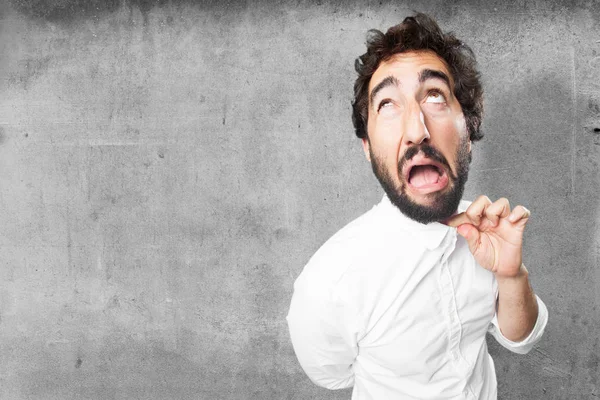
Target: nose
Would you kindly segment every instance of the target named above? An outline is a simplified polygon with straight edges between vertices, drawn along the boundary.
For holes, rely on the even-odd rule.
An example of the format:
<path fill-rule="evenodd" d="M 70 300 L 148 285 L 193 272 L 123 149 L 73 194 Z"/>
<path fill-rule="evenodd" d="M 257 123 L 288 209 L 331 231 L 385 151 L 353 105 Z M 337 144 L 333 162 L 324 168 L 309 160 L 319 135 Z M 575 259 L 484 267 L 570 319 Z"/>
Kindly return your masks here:
<path fill-rule="evenodd" d="M 419 106 L 415 106 L 409 114 L 408 112 L 404 134 L 406 144 L 412 145 L 416 144 L 420 144 L 424 141 L 430 139 L 430 134 L 427 128 L 422 110 Z"/>

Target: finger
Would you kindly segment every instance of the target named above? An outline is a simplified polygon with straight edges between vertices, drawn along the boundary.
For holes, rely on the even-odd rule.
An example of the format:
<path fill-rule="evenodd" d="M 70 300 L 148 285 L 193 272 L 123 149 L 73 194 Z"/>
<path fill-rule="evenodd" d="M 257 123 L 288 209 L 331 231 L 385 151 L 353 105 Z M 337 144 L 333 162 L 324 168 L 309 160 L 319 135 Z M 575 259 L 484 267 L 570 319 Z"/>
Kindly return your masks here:
<path fill-rule="evenodd" d="M 481 222 L 483 215 L 484 217 L 485 210 L 491 203 L 490 199 L 486 196 L 483 195 L 478 198 L 469 206 L 465 212 L 469 220 L 469 222 L 475 226 L 479 226 Z"/>
<path fill-rule="evenodd" d="M 485 217 L 494 225 L 492 226 L 497 226 L 500 218 L 504 218 L 510 215 L 510 206 L 509 201 L 505 198 L 501 198 L 496 201 L 484 209 Z"/>
<path fill-rule="evenodd" d="M 457 227 L 461 225 L 466 223 L 470 223 L 469 217 L 467 216 L 465 212 L 461 212 L 461 213 L 455 215 L 444 221 L 444 225 L 445 224 L 451 227 Z"/>
<path fill-rule="evenodd" d="M 469 249 L 473 255 L 477 250 L 479 241 L 480 233 L 477 228 L 470 224 L 466 223 L 461 225 L 457 228 L 457 232 L 466 239 Z"/>
<path fill-rule="evenodd" d="M 519 205 L 512 210 L 508 219 L 510 223 L 515 223 L 519 221 L 527 221 L 531 214 L 531 213 L 528 209 L 523 206 Z"/>
<path fill-rule="evenodd" d="M 467 209 L 467 210 L 451 217 L 443 222 L 447 225 L 451 227 L 457 227 L 463 224 L 468 223 L 477 226 L 480 224 L 481 220 L 482 211 L 491 202 L 487 196 L 481 196 L 471 204 Z"/>

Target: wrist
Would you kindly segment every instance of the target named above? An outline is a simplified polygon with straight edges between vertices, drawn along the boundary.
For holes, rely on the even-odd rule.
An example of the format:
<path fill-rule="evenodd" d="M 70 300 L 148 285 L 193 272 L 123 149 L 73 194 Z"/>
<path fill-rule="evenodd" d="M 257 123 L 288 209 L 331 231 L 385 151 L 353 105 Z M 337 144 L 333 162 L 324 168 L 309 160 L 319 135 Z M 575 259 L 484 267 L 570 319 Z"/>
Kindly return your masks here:
<path fill-rule="evenodd" d="M 519 270 L 515 273 L 508 275 L 495 274 L 496 279 L 499 284 L 515 282 L 522 282 L 528 280 L 528 272 L 525 266 L 521 263 Z"/>

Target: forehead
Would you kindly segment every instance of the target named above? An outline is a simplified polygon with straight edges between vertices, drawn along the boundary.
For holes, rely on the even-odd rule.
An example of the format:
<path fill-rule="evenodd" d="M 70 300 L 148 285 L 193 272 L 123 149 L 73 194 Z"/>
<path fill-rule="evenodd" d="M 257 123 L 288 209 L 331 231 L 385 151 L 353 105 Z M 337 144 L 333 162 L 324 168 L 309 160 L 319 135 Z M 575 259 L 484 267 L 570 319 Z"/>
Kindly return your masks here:
<path fill-rule="evenodd" d="M 396 54 L 389 59 L 380 64 L 372 76 L 369 85 L 369 94 L 372 88 L 388 76 L 393 76 L 401 82 L 408 82 L 412 80 L 417 81 L 420 71 L 426 69 L 437 70 L 445 73 L 450 79 L 452 86 L 454 85 L 453 78 L 445 61 L 435 53 L 426 49 L 425 51 L 412 51 Z"/>

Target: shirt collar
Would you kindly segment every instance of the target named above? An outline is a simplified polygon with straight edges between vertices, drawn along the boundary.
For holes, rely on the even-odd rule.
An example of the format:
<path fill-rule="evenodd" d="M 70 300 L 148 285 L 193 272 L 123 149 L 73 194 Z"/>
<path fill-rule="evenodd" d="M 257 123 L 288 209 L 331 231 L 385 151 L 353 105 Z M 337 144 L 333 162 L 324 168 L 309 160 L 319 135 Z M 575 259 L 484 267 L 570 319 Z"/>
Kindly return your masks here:
<path fill-rule="evenodd" d="M 389 217 L 390 221 L 394 226 L 406 231 L 414 232 L 414 234 L 420 238 L 421 243 L 423 243 L 427 249 L 432 250 L 438 248 L 442 243 L 447 235 L 451 235 L 453 238 L 456 237 L 456 229 L 438 222 L 434 222 L 427 224 L 420 223 L 411 219 L 402 213 L 389 199 L 385 194 L 379 205 L 383 212 Z M 462 207 L 458 207 L 460 212 Z"/>

